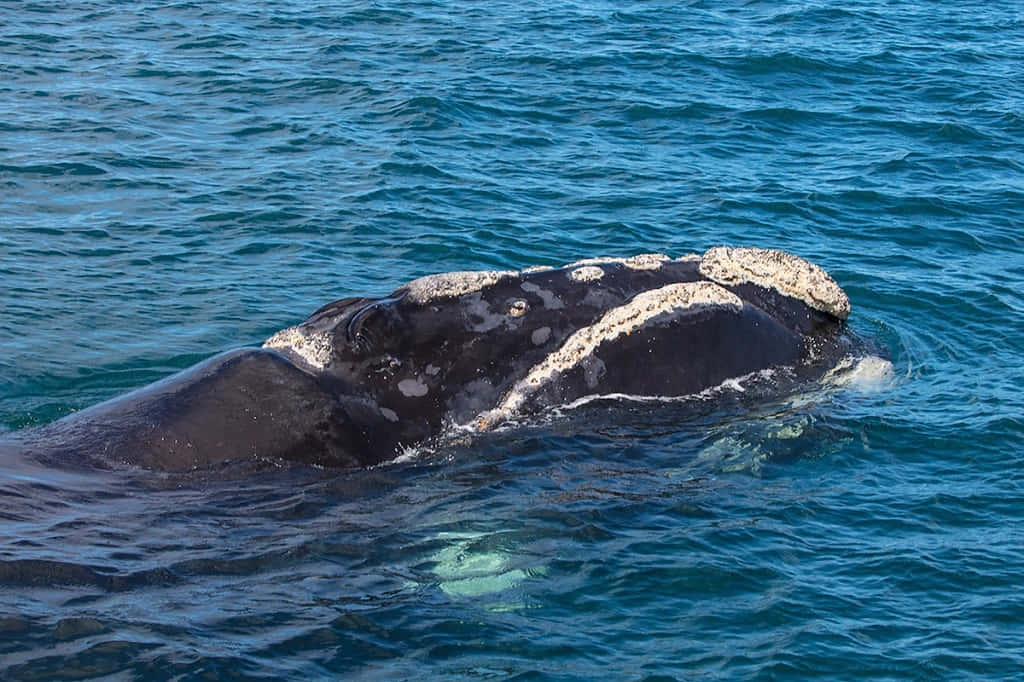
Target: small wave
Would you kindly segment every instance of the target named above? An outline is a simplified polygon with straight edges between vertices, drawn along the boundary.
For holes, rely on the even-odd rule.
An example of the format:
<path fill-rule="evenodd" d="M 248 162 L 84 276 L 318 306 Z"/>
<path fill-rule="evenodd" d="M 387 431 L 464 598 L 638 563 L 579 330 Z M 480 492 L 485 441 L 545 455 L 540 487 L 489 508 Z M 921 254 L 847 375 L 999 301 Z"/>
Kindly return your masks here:
<path fill-rule="evenodd" d="M 169 570 L 161 568 L 148 569 L 126 574 L 116 573 L 113 568 L 39 559 L 16 559 L 0 561 L 0 585 L 25 587 L 40 586 L 48 587 L 78 585 L 99 587 L 112 592 L 130 590 L 145 586 L 174 584 L 180 582 L 180 578 Z"/>
<path fill-rule="evenodd" d="M 95 176 L 107 174 L 106 170 L 90 164 L 68 162 L 68 163 L 35 164 L 24 166 L 19 166 L 0 164 L 0 173 L 9 173 L 31 175 L 56 176 Z"/>

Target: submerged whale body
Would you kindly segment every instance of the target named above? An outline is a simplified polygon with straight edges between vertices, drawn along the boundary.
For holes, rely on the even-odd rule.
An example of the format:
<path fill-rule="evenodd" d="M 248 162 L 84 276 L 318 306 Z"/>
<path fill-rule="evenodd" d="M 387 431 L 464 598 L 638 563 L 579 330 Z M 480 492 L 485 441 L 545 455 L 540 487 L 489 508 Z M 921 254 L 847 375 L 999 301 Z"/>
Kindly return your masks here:
<path fill-rule="evenodd" d="M 443 273 L 417 279 L 383 298 L 347 298 L 325 305 L 300 324 L 277 333 L 261 347 L 226 352 L 164 380 L 39 428 L 14 434 L 17 448 L 47 460 L 113 466 L 126 464 L 167 471 L 181 471 L 252 458 L 284 459 L 332 467 L 361 467 L 391 459 L 403 449 L 436 437 L 455 424 L 483 432 L 513 418 L 590 396 L 622 394 L 645 396 L 688 396 L 760 370 L 786 366 L 807 377 L 821 376 L 849 351 L 844 322 L 849 313 L 849 298 L 824 270 L 796 256 L 777 250 L 717 247 L 703 254 L 673 259 L 655 254 L 581 261 L 561 268 Z"/>

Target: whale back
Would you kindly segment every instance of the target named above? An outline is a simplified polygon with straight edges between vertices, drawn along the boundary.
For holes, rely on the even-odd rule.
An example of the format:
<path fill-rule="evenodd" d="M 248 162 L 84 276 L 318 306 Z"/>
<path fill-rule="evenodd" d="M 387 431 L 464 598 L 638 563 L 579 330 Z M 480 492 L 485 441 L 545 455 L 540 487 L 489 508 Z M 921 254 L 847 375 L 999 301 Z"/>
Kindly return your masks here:
<path fill-rule="evenodd" d="M 17 435 L 23 450 L 47 462 L 104 467 L 131 465 L 154 470 L 183 471 L 206 468 L 227 461 L 282 459 L 332 467 L 354 467 L 377 463 L 381 448 L 395 447 L 387 421 L 374 406 L 334 380 L 318 378 L 300 370 L 275 352 L 259 349 L 242 349 L 217 355 L 189 369 L 125 395 L 91 407 L 48 425 Z"/>

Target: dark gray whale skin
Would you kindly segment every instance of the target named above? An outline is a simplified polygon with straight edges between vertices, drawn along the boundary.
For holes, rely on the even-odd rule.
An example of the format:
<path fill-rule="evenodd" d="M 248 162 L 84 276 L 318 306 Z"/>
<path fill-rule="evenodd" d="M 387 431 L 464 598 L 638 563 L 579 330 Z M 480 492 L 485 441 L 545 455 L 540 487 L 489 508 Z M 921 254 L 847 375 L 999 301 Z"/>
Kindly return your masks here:
<path fill-rule="evenodd" d="M 324 306 L 299 325 L 276 334 L 262 347 L 225 352 L 168 378 L 44 426 L 10 434 L 0 444 L 0 451 L 15 451 L 49 463 L 185 471 L 250 459 L 287 460 L 331 467 L 363 467 L 391 459 L 403 449 L 440 435 L 454 423 L 484 431 L 507 419 L 594 394 L 685 396 L 762 369 L 785 366 L 808 378 L 819 377 L 851 350 L 844 321 L 849 309 L 845 295 L 821 269 L 783 252 L 737 248 L 676 260 L 648 255 L 519 272 L 452 273 L 419 279 L 385 297 L 344 299 Z M 798 275 L 809 275 L 812 282 L 800 284 Z"/>
<path fill-rule="evenodd" d="M 52 464 L 75 463 L 104 467 L 127 464 L 155 470 L 182 471 L 251 458 L 275 458 L 332 466 L 361 466 L 381 461 L 375 449 L 387 441 L 389 431 L 376 431 L 373 425 L 390 426 L 377 410 L 371 411 L 342 382 L 305 373 L 275 351 L 247 348 L 222 353 L 161 381 L 87 409 L 43 427 L 15 433 L 12 438 L 24 451 Z"/>

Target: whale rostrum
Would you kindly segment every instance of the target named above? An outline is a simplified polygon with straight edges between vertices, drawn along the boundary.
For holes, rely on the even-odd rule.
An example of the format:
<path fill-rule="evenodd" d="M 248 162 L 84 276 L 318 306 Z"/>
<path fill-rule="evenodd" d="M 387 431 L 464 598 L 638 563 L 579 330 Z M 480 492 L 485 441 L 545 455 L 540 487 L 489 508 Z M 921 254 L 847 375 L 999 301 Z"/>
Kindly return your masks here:
<path fill-rule="evenodd" d="M 714 247 L 701 256 L 645 254 L 624 258 L 588 258 L 562 267 L 536 266 L 520 270 L 452 272 L 422 276 L 382 298 L 347 298 L 325 305 L 299 324 L 276 333 L 260 347 L 226 352 L 159 382 L 44 426 L 9 435 L 8 444 L 51 461 L 74 461 L 100 466 L 130 465 L 178 472 L 251 458 L 282 459 L 336 467 L 368 466 L 391 459 L 404 449 L 435 438 L 454 426 L 483 432 L 514 418 L 591 396 L 620 395 L 671 397 L 692 395 L 760 370 L 786 366 L 809 377 L 821 376 L 850 350 L 845 325 L 851 306 L 845 293 L 823 269 L 793 254 L 769 249 Z"/>

